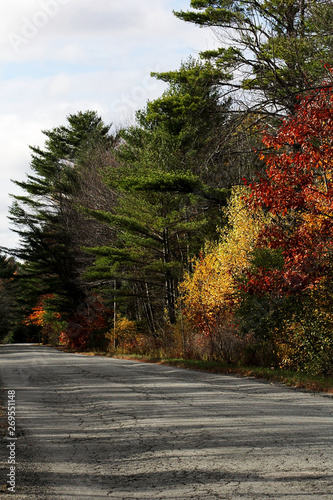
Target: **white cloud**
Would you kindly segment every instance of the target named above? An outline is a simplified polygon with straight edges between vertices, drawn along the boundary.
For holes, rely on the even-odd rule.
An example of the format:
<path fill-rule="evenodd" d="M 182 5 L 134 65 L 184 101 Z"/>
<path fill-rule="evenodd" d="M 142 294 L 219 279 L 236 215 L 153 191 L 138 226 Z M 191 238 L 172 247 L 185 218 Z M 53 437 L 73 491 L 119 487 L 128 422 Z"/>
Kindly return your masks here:
<path fill-rule="evenodd" d="M 105 58 L 109 52 L 121 54 L 138 45 L 145 45 L 158 48 L 163 52 L 163 44 L 171 45 L 188 44 L 195 50 L 202 48 L 203 37 L 210 38 L 194 26 L 184 23 L 176 18 L 171 11 L 171 5 L 178 4 L 183 7 L 184 2 L 170 2 L 166 0 L 145 0 L 137 3 L 132 0 L 123 0 L 119 2 L 104 0 L 29 0 L 25 2 L 15 0 L 7 6 L 4 17 L 0 21 L 0 30 L 3 35 L 0 41 L 0 60 L 37 60 L 43 57 L 53 58 L 57 54 L 56 50 L 49 51 L 56 44 L 61 51 L 66 47 L 71 46 L 75 57 L 81 44 L 89 40 L 90 50 L 85 54 L 88 58 L 92 54 L 95 44 L 104 49 L 100 56 Z"/>
<path fill-rule="evenodd" d="M 46 86 L 46 95 L 51 98 L 58 98 L 68 93 L 71 87 L 71 80 L 69 76 L 65 74 L 59 74 L 52 77 Z"/>

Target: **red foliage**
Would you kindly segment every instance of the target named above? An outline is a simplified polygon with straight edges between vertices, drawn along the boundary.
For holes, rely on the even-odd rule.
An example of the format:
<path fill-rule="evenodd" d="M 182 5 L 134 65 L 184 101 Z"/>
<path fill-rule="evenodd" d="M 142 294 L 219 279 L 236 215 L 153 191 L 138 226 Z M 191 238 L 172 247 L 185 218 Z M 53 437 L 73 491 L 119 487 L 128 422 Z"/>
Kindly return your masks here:
<path fill-rule="evenodd" d="M 89 303 L 83 303 L 69 319 L 66 331 L 60 339 L 61 342 L 71 348 L 79 350 L 84 350 L 91 346 L 93 337 L 101 331 L 106 330 L 108 326 L 107 318 L 110 312 L 98 298 L 94 297 Z"/>
<path fill-rule="evenodd" d="M 266 174 L 258 182 L 250 184 L 251 190 L 250 201 L 254 207 L 264 208 L 272 214 L 272 222 L 259 234 L 258 247 L 279 249 L 283 252 L 284 264 L 283 269 L 274 269 L 268 270 L 263 267 L 248 275 L 249 280 L 245 290 L 251 293 L 274 292 L 278 294 L 285 293 L 296 293 L 314 286 L 323 278 L 329 265 L 329 257 L 333 250 L 333 91 L 329 86 L 301 99 L 295 116 L 284 121 L 276 136 L 265 134 L 263 138 L 263 144 L 273 151 L 261 157 L 267 165 Z"/>

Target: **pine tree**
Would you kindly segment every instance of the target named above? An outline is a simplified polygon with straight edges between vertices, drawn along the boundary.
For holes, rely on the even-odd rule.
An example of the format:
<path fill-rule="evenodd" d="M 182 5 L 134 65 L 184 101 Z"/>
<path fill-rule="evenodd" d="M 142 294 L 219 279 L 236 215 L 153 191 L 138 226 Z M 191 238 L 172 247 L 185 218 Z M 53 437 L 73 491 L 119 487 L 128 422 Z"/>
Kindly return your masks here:
<path fill-rule="evenodd" d="M 111 227 L 116 232 L 116 241 L 108 245 L 91 248 L 91 252 L 96 255 L 96 262 L 86 275 L 97 283 L 102 282 L 108 295 L 126 298 L 125 313 L 137 320 L 144 320 L 153 333 L 164 326 L 165 322 L 174 322 L 176 318 L 176 304 L 178 284 L 183 272 L 184 267 L 188 266 L 191 257 L 199 248 L 206 230 L 207 222 L 204 210 L 200 210 L 200 198 L 192 192 L 201 188 L 201 183 L 196 176 L 188 172 L 177 172 L 174 161 L 178 151 L 171 146 L 172 138 L 159 130 L 146 137 L 135 152 L 136 158 L 127 163 L 135 151 L 129 151 L 142 131 L 131 130 L 131 139 L 127 133 L 127 142 L 119 153 L 124 164 L 117 172 L 112 171 L 107 181 L 112 189 L 116 189 L 118 194 L 118 205 L 114 213 L 106 211 L 88 210 L 89 214 Z M 169 140 L 170 150 L 167 146 Z"/>
<path fill-rule="evenodd" d="M 133 319 L 144 319 L 152 332 L 156 332 L 168 322 L 175 322 L 179 282 L 182 278 L 183 272 L 191 266 L 191 259 L 201 248 L 207 236 L 216 237 L 216 225 L 220 218 L 220 207 L 226 204 L 230 183 L 219 174 L 223 167 L 224 155 L 223 144 L 218 143 L 220 130 L 228 121 L 230 103 L 220 99 L 216 86 L 217 74 L 210 64 L 190 59 L 177 71 L 154 75 L 170 85 L 161 97 L 147 104 L 146 108 L 138 113 L 136 125 L 120 132 L 124 143 L 116 151 L 119 164 L 117 168 L 111 168 L 105 179 L 110 188 L 117 192 L 118 205 L 112 213 L 102 210 L 88 212 L 98 220 L 103 221 L 115 232 L 116 240 L 110 244 L 91 247 L 91 252 L 96 255 L 96 262 L 87 275 L 97 285 L 103 282 L 112 301 L 114 296 L 124 297 L 123 312 Z"/>
<path fill-rule="evenodd" d="M 215 62 L 216 67 L 233 75 L 233 80 L 223 83 L 226 93 L 235 90 L 249 91 L 250 106 L 270 113 L 294 113 L 297 95 L 315 86 L 320 86 L 326 73 L 324 63 L 332 65 L 333 38 L 330 20 L 333 14 L 333 6 L 331 0 L 191 0 L 191 6 L 194 10 L 175 12 L 176 17 L 201 26 L 211 27 L 221 42 L 222 47 L 201 53 L 202 57 Z M 242 93 L 243 102 L 246 94 Z"/>
<path fill-rule="evenodd" d="M 11 253 L 24 262 L 24 279 L 29 281 L 36 297 L 51 293 L 61 297 L 62 307 L 70 311 L 85 300 L 85 292 L 80 281 L 80 255 L 71 233 L 71 221 L 75 212 L 72 201 L 78 185 L 78 165 L 83 154 L 96 141 L 109 141 L 109 126 L 105 125 L 95 112 L 87 111 L 68 116 L 66 126 L 62 126 L 43 132 L 46 137 L 45 148 L 31 147 L 32 153 L 31 169 L 34 173 L 27 175 L 27 181 L 13 181 L 27 194 L 14 196 L 14 201 L 10 210 L 10 218 L 16 227 L 15 231 L 20 235 L 20 245 L 18 249 L 12 249 Z"/>

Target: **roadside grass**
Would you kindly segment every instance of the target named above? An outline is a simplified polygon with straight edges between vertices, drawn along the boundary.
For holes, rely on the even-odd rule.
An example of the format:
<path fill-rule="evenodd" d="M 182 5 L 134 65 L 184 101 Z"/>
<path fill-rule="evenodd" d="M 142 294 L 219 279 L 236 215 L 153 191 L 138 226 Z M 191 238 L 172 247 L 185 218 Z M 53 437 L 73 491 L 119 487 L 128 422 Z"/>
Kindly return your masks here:
<path fill-rule="evenodd" d="M 285 384 L 290 387 L 298 388 L 311 391 L 320 392 L 333 393 L 333 378 L 310 375 L 302 372 L 298 372 L 260 367 L 230 365 L 215 361 L 211 361 L 195 360 L 179 358 L 173 358 L 154 356 L 122 355 L 114 355 L 112 357 L 123 359 L 129 359 L 147 362 L 156 363 L 202 371 L 227 374 L 232 374 L 244 377 L 251 377 Z"/>
<path fill-rule="evenodd" d="M 174 358 L 157 355 L 119 354 L 98 351 L 84 352 L 80 351 L 80 353 L 89 356 L 102 356 L 152 363 L 161 364 L 189 369 L 216 373 L 229 374 L 244 377 L 250 377 L 284 384 L 290 387 L 316 392 L 323 392 L 333 394 L 333 378 L 320 376 L 310 375 L 303 372 L 298 372 L 264 367 L 231 365 L 216 361 L 209 361 L 180 358 Z M 57 346 L 58 349 L 67 352 L 77 352 L 62 346 Z"/>

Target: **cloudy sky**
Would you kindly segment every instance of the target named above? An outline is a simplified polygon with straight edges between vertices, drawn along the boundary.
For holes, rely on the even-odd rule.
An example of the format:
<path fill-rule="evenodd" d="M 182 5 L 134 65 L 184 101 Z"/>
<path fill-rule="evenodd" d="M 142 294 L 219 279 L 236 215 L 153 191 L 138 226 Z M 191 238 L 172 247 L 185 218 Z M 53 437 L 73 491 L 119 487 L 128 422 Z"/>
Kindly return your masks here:
<path fill-rule="evenodd" d="M 24 180 L 29 171 L 30 155 L 28 145 L 44 145 L 44 139 L 41 130 L 55 127 L 65 123 L 67 114 L 88 110 L 96 110 L 106 123 L 127 124 L 133 120 L 135 110 L 142 108 L 148 99 L 154 99 L 163 92 L 164 85 L 149 76 L 151 71 L 166 71 L 179 68 L 181 62 L 207 48 L 214 46 L 213 36 L 210 32 L 179 20 L 172 14 L 172 10 L 188 10 L 191 0 L 7 0 L 0 19 L 1 32 L 0 45 L 0 148 L 1 152 L 0 209 L 0 246 L 15 247 L 18 243 L 17 235 L 9 230 L 8 209 L 12 201 L 8 193 L 19 194 L 18 188 L 9 179 Z"/>

